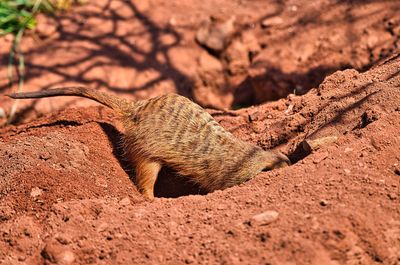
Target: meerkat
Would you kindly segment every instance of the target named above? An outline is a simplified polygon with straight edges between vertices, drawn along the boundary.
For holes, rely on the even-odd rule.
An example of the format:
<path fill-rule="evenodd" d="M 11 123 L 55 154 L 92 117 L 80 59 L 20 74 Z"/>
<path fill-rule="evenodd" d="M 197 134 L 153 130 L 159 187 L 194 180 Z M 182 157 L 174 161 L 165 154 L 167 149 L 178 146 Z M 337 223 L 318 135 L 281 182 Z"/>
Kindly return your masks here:
<path fill-rule="evenodd" d="M 6 96 L 17 99 L 39 98 L 61 96 L 74 96 L 83 97 L 94 100 L 112 109 L 117 113 L 125 131 L 123 135 L 123 147 L 127 160 L 131 161 L 135 169 L 137 188 L 144 196 L 150 199 L 154 199 L 154 186 L 161 168 L 167 166 L 175 171 L 180 175 L 188 178 L 199 185 L 207 192 L 227 188 L 248 181 L 262 171 L 278 168 L 290 165 L 290 161 L 286 156 L 279 152 L 266 151 L 259 147 L 238 139 L 225 129 L 208 113 L 200 106 L 187 98 L 176 94 L 169 94 L 152 98 L 147 100 L 130 101 L 116 96 L 85 87 L 64 87 L 33 92 L 15 93 Z"/>

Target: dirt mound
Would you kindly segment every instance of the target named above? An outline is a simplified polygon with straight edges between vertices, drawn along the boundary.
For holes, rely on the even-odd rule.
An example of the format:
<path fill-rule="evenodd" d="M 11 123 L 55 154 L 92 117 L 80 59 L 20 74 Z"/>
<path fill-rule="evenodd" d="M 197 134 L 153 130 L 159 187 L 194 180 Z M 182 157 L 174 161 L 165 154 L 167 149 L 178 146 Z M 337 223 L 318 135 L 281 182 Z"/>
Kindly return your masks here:
<path fill-rule="evenodd" d="M 239 186 L 205 195 L 196 195 L 197 191 L 186 187 L 166 172 L 158 185 L 159 190 L 169 189 L 161 185 L 170 176 L 173 184 L 181 190 L 180 194 L 157 194 L 168 198 L 157 198 L 154 202 L 145 201 L 135 188 L 129 166 L 122 158 L 118 143 L 120 128 L 112 112 L 102 107 L 71 109 L 48 115 L 27 124 L 2 128 L 0 140 L 0 160 L 0 261 L 5 264 L 197 264 L 397 264 L 400 260 L 400 214 L 399 210 L 400 190 L 399 126 L 400 122 L 400 56 L 394 56 L 367 72 L 359 74 L 356 70 L 339 71 L 326 78 L 320 86 L 303 96 L 290 95 L 287 99 L 233 112 L 210 111 L 221 124 L 237 136 L 268 148 L 278 148 L 291 157 L 295 164 L 290 167 L 260 174 L 254 179 Z M 315 139 L 335 135 L 338 141 L 323 146 L 309 155 L 301 146 L 304 139 Z M 187 193 L 192 195 L 172 198 Z"/>

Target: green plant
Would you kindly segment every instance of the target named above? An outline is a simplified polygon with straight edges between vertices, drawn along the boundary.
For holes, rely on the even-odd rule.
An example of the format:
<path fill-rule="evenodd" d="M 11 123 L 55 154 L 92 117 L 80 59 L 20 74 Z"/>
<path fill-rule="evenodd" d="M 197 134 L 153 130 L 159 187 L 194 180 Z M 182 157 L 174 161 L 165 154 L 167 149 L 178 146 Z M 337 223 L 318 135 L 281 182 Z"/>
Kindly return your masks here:
<path fill-rule="evenodd" d="M 17 57 L 18 61 L 18 66 L 17 70 L 18 76 L 18 86 L 17 91 L 19 92 L 23 90 L 25 74 L 25 70 L 24 57 L 20 47 L 21 40 L 26 30 L 33 29 L 37 23 L 35 17 L 38 12 L 43 12 L 50 13 L 54 11 L 53 5 L 48 0 L 0 0 L 0 36 L 11 34 L 13 35 L 13 39 L 11 49 L 9 54 L 8 69 L 8 77 L 10 89 L 13 85 L 13 72 L 14 58 Z M 7 123 L 12 122 L 18 105 L 18 101 L 15 101 L 11 108 L 8 118 Z"/>
<path fill-rule="evenodd" d="M 36 16 L 39 13 L 53 14 L 57 10 L 67 10 L 74 4 L 84 4 L 87 0 L 0 0 L 0 37 L 9 34 L 13 34 L 13 40 L 9 55 L 8 68 L 8 77 L 10 89 L 13 87 L 13 74 L 14 58 L 18 58 L 17 76 L 18 74 L 18 83 L 17 92 L 21 92 L 23 89 L 25 77 L 25 70 L 24 57 L 20 47 L 21 41 L 26 31 L 34 29 L 37 23 Z M 18 104 L 18 100 L 16 100 L 12 106 L 8 116 L 7 123 L 12 123 Z"/>

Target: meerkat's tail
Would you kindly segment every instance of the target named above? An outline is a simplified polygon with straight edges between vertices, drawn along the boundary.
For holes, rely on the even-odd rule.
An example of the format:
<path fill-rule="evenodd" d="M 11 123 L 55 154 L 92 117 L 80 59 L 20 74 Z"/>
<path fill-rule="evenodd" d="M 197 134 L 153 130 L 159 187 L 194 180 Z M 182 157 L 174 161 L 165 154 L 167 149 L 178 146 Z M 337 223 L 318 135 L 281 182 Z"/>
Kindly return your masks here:
<path fill-rule="evenodd" d="M 71 87 L 67 87 L 48 89 L 39 91 L 31 92 L 13 93 L 5 96 L 15 99 L 43 98 L 45 97 L 68 96 L 75 96 L 88 98 L 98 102 L 116 111 L 122 111 L 129 106 L 129 101 L 126 100 L 113 95 L 101 92 L 94 89 L 78 86 L 73 86 Z"/>

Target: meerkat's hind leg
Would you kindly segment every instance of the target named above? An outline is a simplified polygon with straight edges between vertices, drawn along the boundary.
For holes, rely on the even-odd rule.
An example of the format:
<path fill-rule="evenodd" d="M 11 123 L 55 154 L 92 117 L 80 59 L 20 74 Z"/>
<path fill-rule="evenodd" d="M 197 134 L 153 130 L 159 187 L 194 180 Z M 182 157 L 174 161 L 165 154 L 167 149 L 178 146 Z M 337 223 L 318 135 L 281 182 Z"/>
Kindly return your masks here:
<path fill-rule="evenodd" d="M 150 199 L 154 199 L 154 188 L 157 178 L 162 166 L 159 162 L 148 160 L 150 159 L 136 159 L 136 166 L 135 170 L 136 174 L 136 178 L 139 191 L 146 197 Z"/>

